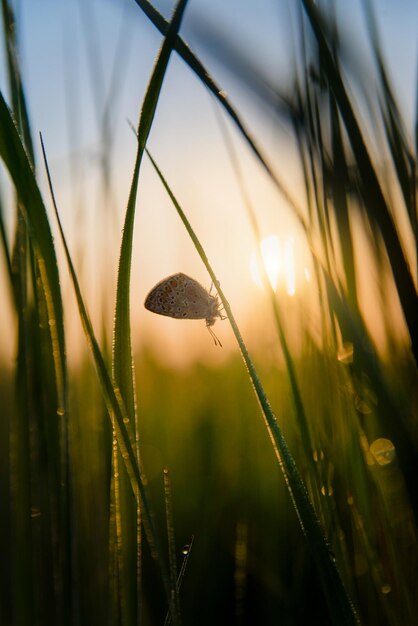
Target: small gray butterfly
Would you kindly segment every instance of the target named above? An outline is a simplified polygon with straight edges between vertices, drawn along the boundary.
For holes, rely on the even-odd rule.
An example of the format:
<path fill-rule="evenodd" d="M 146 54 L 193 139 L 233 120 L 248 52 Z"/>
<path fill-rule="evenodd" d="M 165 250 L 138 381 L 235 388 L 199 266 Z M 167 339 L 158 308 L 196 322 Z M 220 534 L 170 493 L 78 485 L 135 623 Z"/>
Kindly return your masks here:
<path fill-rule="evenodd" d="M 144 304 L 145 308 L 155 313 L 179 319 L 206 319 L 206 325 L 216 344 L 221 344 L 211 328 L 215 323 L 217 316 L 221 319 L 226 319 L 221 312 L 222 309 L 218 297 L 211 294 L 194 279 L 182 273 L 177 273 L 166 278 L 161 281 L 150 291 L 145 300 Z"/>

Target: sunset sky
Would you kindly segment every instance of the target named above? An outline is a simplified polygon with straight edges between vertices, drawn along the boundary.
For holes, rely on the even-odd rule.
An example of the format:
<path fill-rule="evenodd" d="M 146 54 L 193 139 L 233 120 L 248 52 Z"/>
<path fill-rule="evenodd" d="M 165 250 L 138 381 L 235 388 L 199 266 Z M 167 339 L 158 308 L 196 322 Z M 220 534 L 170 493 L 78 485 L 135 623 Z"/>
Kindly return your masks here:
<path fill-rule="evenodd" d="M 140 106 L 162 37 L 132 0 L 21 0 L 15 3 L 24 81 L 35 143 L 38 131 L 43 133 L 61 216 L 91 312 L 102 309 L 109 328 L 112 324 L 119 245 L 137 145 L 127 120 L 136 125 Z M 171 61 L 148 145 L 203 244 L 240 324 L 250 334 L 259 326 L 262 294 L 249 270 L 255 244 L 240 191 L 225 146 L 212 97 L 174 53 Z M 292 33 L 296 27 L 292 2 L 241 0 L 190 0 L 180 32 L 231 99 L 295 198 L 302 203 L 303 191 L 290 132 L 264 103 L 234 76 L 222 60 L 222 49 L 210 35 L 216 33 L 247 60 L 267 79 L 286 91 L 294 57 Z M 144 310 L 143 301 L 148 291 L 162 278 L 179 270 L 191 275 L 209 289 L 210 279 L 146 157 L 142 165 L 138 198 L 132 276 L 132 316 L 134 344 L 139 345 L 145 336 L 159 342 L 176 359 L 205 352 L 212 359 L 222 358 L 235 344 L 227 323 L 217 323 L 216 331 L 225 347 L 222 354 L 215 349 L 203 321 L 186 323 L 156 316 Z M 284 274 L 278 284 L 284 310 L 300 311 L 309 295 L 309 253 L 295 218 L 228 121 L 227 125 L 238 155 L 248 194 L 258 215 L 262 237 L 279 237 L 281 249 L 294 245 L 295 294 L 289 295 Z M 393 1 L 374 2 L 386 59 L 407 121 L 411 129 L 415 108 L 418 47 L 418 3 L 413 0 Z M 361 3 L 338 2 L 339 17 L 348 64 L 354 69 L 372 67 L 361 11 Z M 74 300 L 65 267 L 62 263 L 63 298 Z M 38 173 L 46 204 L 51 209 L 40 158 Z M 76 309 L 67 321 L 70 331 L 81 332 Z M 0 86 L 7 95 L 3 49 L 0 67 Z M 109 172 L 103 185 L 102 154 L 109 156 Z M 155 4 L 168 17 L 173 6 L 169 1 Z M 61 245 L 56 236 L 57 251 L 62 262 Z M 270 261 L 284 264 L 283 258 Z"/>

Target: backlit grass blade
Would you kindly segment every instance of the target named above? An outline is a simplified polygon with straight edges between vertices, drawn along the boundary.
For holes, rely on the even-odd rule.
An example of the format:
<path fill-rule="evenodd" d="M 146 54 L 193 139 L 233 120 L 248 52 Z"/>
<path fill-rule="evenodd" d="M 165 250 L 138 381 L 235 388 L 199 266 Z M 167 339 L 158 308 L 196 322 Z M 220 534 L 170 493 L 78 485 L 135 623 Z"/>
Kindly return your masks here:
<path fill-rule="evenodd" d="M 411 347 L 416 361 L 418 364 L 418 325 L 416 321 L 418 317 L 418 296 L 410 270 L 390 211 L 388 207 L 366 145 L 345 88 L 342 77 L 330 51 L 323 25 L 318 9 L 312 0 L 301 0 L 304 7 L 317 41 L 321 58 L 321 68 L 326 75 L 331 89 L 338 105 L 357 164 L 362 183 L 362 195 L 367 213 L 380 229 L 391 266 L 394 279 L 411 341 Z"/>
<path fill-rule="evenodd" d="M 1 244 L 3 251 L 5 262 L 6 267 L 10 285 L 12 285 L 12 268 L 10 251 L 6 231 L 4 219 L 4 215 L 3 202 L 0 196 L 0 236 Z"/>
<path fill-rule="evenodd" d="M 69 483 L 68 478 L 68 422 L 66 387 L 66 368 L 63 314 L 57 262 L 47 215 L 32 169 L 34 161 L 29 122 L 18 60 L 15 26 L 10 4 L 3 0 L 2 7 L 7 57 L 7 65 L 14 120 L 1 93 L 0 96 L 0 155 L 8 170 L 16 191 L 17 225 L 11 261 L 11 273 L 16 317 L 18 321 L 17 410 L 10 427 L 11 439 L 11 470 L 15 478 L 12 487 L 14 527 L 12 550 L 16 561 L 14 587 L 16 594 L 14 598 L 17 624 L 34 623 L 37 598 L 50 596 L 51 601 L 39 618 L 45 621 L 54 620 L 66 624 L 72 610 L 70 527 Z M 31 510 L 38 510 L 42 513 L 36 520 L 31 517 Z M 38 577 L 31 577 L 32 568 L 37 568 Z M 41 542 L 42 534 L 50 539 Z"/>
<path fill-rule="evenodd" d="M 385 64 L 376 22 L 370 0 L 363 0 L 364 7 L 371 45 L 378 71 L 382 95 L 381 105 L 385 131 L 394 166 L 414 234 L 418 238 L 416 196 L 414 172 L 415 165 L 412 150 L 408 145 L 407 136 L 404 124 Z"/>
<path fill-rule="evenodd" d="M 173 512 L 173 503 L 171 479 L 168 467 L 164 468 L 164 489 L 165 509 L 167 528 L 167 533 L 169 557 L 170 585 L 171 589 L 172 611 L 172 616 L 174 613 L 177 624 L 180 620 L 180 614 L 179 591 L 177 579 L 177 574 L 176 551 Z"/>
<path fill-rule="evenodd" d="M 316 209 L 315 198 L 318 191 L 311 180 L 312 162 L 313 157 L 311 149 L 306 149 L 306 133 L 304 127 L 304 115 L 303 111 L 301 90 L 297 86 L 298 100 L 298 107 L 301 111 L 300 115 L 293 120 L 293 125 L 300 162 L 305 190 L 305 196 L 308 212 L 309 227 L 305 231 L 308 243 L 312 247 L 311 241 L 316 217 Z M 327 329 L 328 313 L 324 295 L 324 291 L 321 284 L 321 276 L 318 264 L 314 254 L 313 256 L 313 264 L 316 282 L 318 286 L 318 291 L 319 305 L 321 313 L 320 317 L 323 337 L 327 337 Z"/>
<path fill-rule="evenodd" d="M 177 592 L 179 592 L 181 588 L 182 583 L 187 567 L 190 555 L 192 551 L 194 537 L 192 534 L 189 544 L 183 547 L 182 553 L 183 555 L 183 559 L 179 574 L 176 582 L 177 588 Z M 171 614 L 168 610 L 164 623 L 164 626 L 170 626 L 171 622 Z"/>
<path fill-rule="evenodd" d="M 374 355 L 374 349 L 363 320 L 359 311 L 351 309 L 347 298 L 341 295 L 329 275 L 324 270 L 324 276 L 326 283 L 330 304 L 335 312 L 343 337 L 350 337 L 353 342 L 356 357 L 354 361 L 354 368 L 359 378 L 365 371 L 379 400 L 379 422 L 381 429 L 380 435 L 388 437 L 393 443 L 396 449 L 399 464 L 402 471 L 415 519 L 418 520 L 418 502 L 415 478 L 418 472 L 418 452 L 413 439 L 405 424 L 409 422 L 404 413 L 398 406 L 396 400 L 392 395 L 382 372 L 379 362 Z"/>
<path fill-rule="evenodd" d="M 119 389 L 130 419 L 130 427 L 137 442 L 139 437 L 136 410 L 134 368 L 132 354 L 130 320 L 130 283 L 134 221 L 140 168 L 144 150 L 152 125 L 169 60 L 188 0 L 180 0 L 177 5 L 155 64 L 144 99 L 139 120 L 137 136 L 137 152 L 132 181 L 125 218 L 119 263 L 115 312 L 112 369 L 114 384 Z M 127 529 L 134 527 L 133 517 L 139 515 L 139 511 L 134 512 L 129 504 L 129 498 L 122 487 L 120 490 L 121 522 Z M 128 529 L 121 537 L 123 554 L 125 563 L 132 562 L 132 544 L 138 547 L 133 554 L 137 553 L 140 536 L 134 538 Z M 170 591 L 164 578 L 167 593 L 172 607 L 173 623 L 179 624 L 175 606 L 171 601 Z M 125 579 L 133 575 L 134 567 L 132 565 L 120 574 Z M 136 566 L 138 579 L 141 565 L 137 562 Z M 120 476 L 120 482 L 123 487 L 123 476 Z M 133 604 L 128 597 L 127 602 Z"/>
<path fill-rule="evenodd" d="M 216 288 L 237 341 L 264 418 L 268 432 L 294 506 L 316 565 L 331 616 L 335 624 L 341 626 L 345 624 L 358 624 L 359 620 L 351 600 L 344 586 L 331 551 L 295 462 L 289 450 L 279 425 L 269 403 L 262 385 L 237 325 L 230 306 L 202 246 L 184 212 L 180 206 L 154 160 L 147 150 L 149 157 L 192 241 L 208 272 Z"/>
<path fill-rule="evenodd" d="M 10 471 L 15 477 L 15 482 L 11 484 L 11 500 L 13 504 L 11 517 L 14 528 L 12 547 L 12 553 L 20 557 L 13 570 L 13 599 L 17 624 L 22 625 L 33 616 L 35 591 L 31 575 L 33 556 L 30 515 L 31 503 L 30 491 L 28 487 L 32 471 L 30 443 L 29 445 L 30 418 L 34 411 L 34 401 L 30 382 L 32 378 L 30 334 L 30 317 L 23 314 L 28 305 L 27 300 L 27 258 L 28 250 L 27 231 L 21 211 L 17 210 L 17 222 L 15 234 L 15 244 L 13 258 L 13 275 L 12 273 L 14 301 L 18 323 L 18 347 L 16 377 L 16 386 L 19 390 L 16 415 L 10 425 Z"/>
<path fill-rule="evenodd" d="M 218 116 L 222 134 L 244 203 L 257 245 L 257 260 L 261 275 L 263 284 L 268 293 L 277 331 L 287 370 L 292 394 L 296 417 L 299 426 L 306 459 L 312 477 L 314 489 L 316 485 L 314 477 L 316 473 L 313 458 L 312 444 L 310 436 L 308 422 L 297 376 L 295 364 L 287 341 L 283 323 L 283 318 L 275 291 L 269 279 L 260 248 L 261 234 L 256 214 L 252 205 L 239 165 L 238 159 L 226 127 L 223 123 L 222 118 Z"/>
<path fill-rule="evenodd" d="M 176 51 L 196 75 L 215 97 L 231 118 L 239 130 L 239 131 L 285 200 L 294 211 L 301 223 L 304 222 L 303 214 L 296 200 L 281 178 L 274 171 L 259 147 L 256 141 L 247 128 L 225 93 L 185 42 L 177 35 L 174 45 Z M 148 0 L 133 0 L 143 11 L 159 31 L 163 34 L 166 32 L 169 24 L 165 19 L 153 6 Z"/>
<path fill-rule="evenodd" d="M 130 322 L 130 283 L 134 219 L 140 168 L 144 150 L 152 125 L 163 81 L 175 40 L 187 2 L 187 0 L 180 0 L 175 11 L 171 24 L 157 59 L 144 99 L 137 132 L 138 144 L 133 176 L 124 225 L 119 265 L 115 315 L 113 357 L 113 377 L 120 390 L 129 414 L 134 416 L 135 412 L 134 386 L 132 360 Z"/>
<path fill-rule="evenodd" d="M 333 94 L 330 94 L 330 109 L 332 141 L 332 161 L 333 167 L 330 173 L 330 183 L 332 195 L 334 211 L 336 218 L 338 228 L 339 242 L 341 249 L 348 297 L 353 308 L 357 308 L 357 289 L 355 272 L 354 253 L 349 216 L 347 192 L 349 180 L 348 177 L 348 168 L 345 156 L 339 117 Z"/>
<path fill-rule="evenodd" d="M 162 575 L 165 579 L 165 588 L 169 588 L 168 578 L 162 558 L 152 510 L 146 490 L 146 482 L 138 462 L 136 450 L 136 443 L 128 426 L 129 422 L 128 414 L 118 389 L 114 387 L 104 358 L 96 338 L 93 328 L 82 294 L 60 219 L 51 180 L 50 174 L 43 143 L 41 138 L 42 147 L 51 195 L 71 279 L 73 284 L 80 316 L 88 346 L 92 354 L 93 360 L 99 380 L 103 396 L 115 433 L 123 461 L 130 478 L 133 492 L 139 500 L 152 556 L 156 559 L 162 571 Z M 169 592 L 166 597 L 169 601 Z"/>
<path fill-rule="evenodd" d="M 58 270 L 52 236 L 45 207 L 31 167 L 17 131 L 3 96 L 0 91 L 0 155 L 9 171 L 22 206 L 28 226 L 31 239 L 37 256 L 41 283 L 44 291 L 50 325 L 51 340 L 54 347 L 55 367 L 59 406 L 60 411 L 65 407 L 65 348 L 63 318 L 63 311 L 60 291 Z"/>
<path fill-rule="evenodd" d="M 2 7 L 3 27 L 5 35 L 5 39 L 7 56 L 7 66 L 9 77 L 9 81 L 13 111 L 16 117 L 17 124 L 22 134 L 22 139 L 32 165 L 35 163 L 33 147 L 28 114 L 24 89 L 20 72 L 20 66 L 17 52 L 18 48 L 16 38 L 16 25 L 11 5 L 8 0 L 2 0 Z"/>

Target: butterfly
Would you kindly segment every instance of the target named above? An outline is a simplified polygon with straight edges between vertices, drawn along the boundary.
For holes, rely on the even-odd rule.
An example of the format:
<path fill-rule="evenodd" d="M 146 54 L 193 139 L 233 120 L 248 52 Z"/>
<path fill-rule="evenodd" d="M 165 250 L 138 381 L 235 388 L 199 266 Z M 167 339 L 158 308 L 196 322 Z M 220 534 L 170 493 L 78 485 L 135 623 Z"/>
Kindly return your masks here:
<path fill-rule="evenodd" d="M 221 343 L 211 328 L 215 323 L 217 316 L 222 320 L 227 318 L 222 313 L 222 308 L 220 304 L 218 296 L 212 295 L 194 279 L 182 273 L 176 273 L 162 280 L 150 291 L 145 300 L 144 304 L 145 308 L 155 313 L 179 319 L 205 319 L 207 327 L 216 345 Z"/>

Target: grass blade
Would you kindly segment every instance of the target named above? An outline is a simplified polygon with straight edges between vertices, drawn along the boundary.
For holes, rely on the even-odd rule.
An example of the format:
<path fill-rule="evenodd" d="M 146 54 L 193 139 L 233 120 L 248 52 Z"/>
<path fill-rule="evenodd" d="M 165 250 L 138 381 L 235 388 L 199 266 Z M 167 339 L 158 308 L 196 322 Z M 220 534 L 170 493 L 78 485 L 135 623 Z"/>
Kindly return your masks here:
<path fill-rule="evenodd" d="M 410 432 L 405 427 L 405 417 L 402 410 L 398 409 L 396 399 L 392 397 L 378 361 L 373 356 L 374 350 L 365 325 L 358 309 L 354 310 L 350 308 L 348 299 L 340 294 L 328 273 L 323 269 L 330 304 L 337 317 L 343 337 L 349 337 L 353 342 L 357 356 L 355 362 L 359 362 L 358 376 L 360 377 L 363 369 L 369 377 L 374 390 L 380 401 L 379 421 L 383 436 L 387 436 L 394 444 L 408 493 L 412 510 L 416 520 L 418 520 L 418 499 L 416 495 L 416 486 L 415 477 L 418 471 L 418 459 L 417 450 Z"/>
<path fill-rule="evenodd" d="M 136 450 L 136 443 L 127 424 L 129 424 L 129 417 L 118 389 L 114 387 L 103 355 L 96 338 L 90 318 L 83 297 L 62 226 L 57 207 L 42 137 L 41 142 L 50 191 L 67 262 L 77 301 L 80 317 L 88 346 L 91 352 L 98 377 L 105 404 L 112 423 L 114 427 L 118 444 L 124 464 L 131 482 L 133 492 L 140 504 L 144 520 L 144 524 L 152 556 L 156 560 L 160 567 L 168 589 L 168 578 L 162 558 L 152 510 L 146 490 L 146 482 L 141 468 L 138 462 Z"/>
<path fill-rule="evenodd" d="M 274 171 L 262 153 L 255 140 L 250 133 L 239 115 L 227 97 L 226 93 L 221 88 L 215 81 L 204 66 L 183 40 L 177 35 L 174 45 L 176 51 L 196 75 L 215 97 L 236 125 L 244 139 L 283 197 L 289 205 L 294 211 L 300 222 L 304 224 L 303 213 L 295 199 L 285 184 Z M 153 6 L 148 0 L 134 0 L 155 26 L 162 34 L 166 33 L 169 24 L 165 19 Z"/>
<path fill-rule="evenodd" d="M 332 161 L 334 165 L 331 175 L 331 185 L 333 200 L 334 211 L 337 221 L 340 247 L 342 251 L 342 257 L 347 287 L 348 297 L 353 308 L 357 308 L 357 291 L 355 271 L 353 242 L 352 240 L 346 191 L 348 183 L 348 170 L 341 133 L 340 122 L 335 101 L 331 93 L 330 100 L 332 144 Z"/>
<path fill-rule="evenodd" d="M 208 272 L 217 290 L 237 341 L 252 384 L 263 414 L 264 420 L 277 458 L 302 528 L 305 534 L 321 580 L 323 589 L 333 621 L 340 626 L 344 624 L 358 624 L 359 620 L 351 600 L 344 586 L 335 562 L 335 558 L 331 553 L 330 549 L 293 457 L 290 452 L 279 425 L 269 403 L 259 378 L 239 330 L 228 301 L 210 264 L 203 248 L 185 214 L 178 203 L 157 165 L 147 150 L 149 157 L 154 167 Z"/>
<path fill-rule="evenodd" d="M 344 86 L 343 80 L 330 51 L 318 10 L 312 0 L 301 0 L 304 7 L 317 41 L 321 56 L 323 70 L 327 76 L 330 88 L 333 92 L 344 122 L 352 149 L 357 161 L 358 170 L 361 176 L 363 198 L 368 214 L 378 226 L 381 232 L 385 245 L 411 341 L 411 348 L 418 365 L 418 326 L 416 322 L 418 318 L 418 296 L 410 270 L 391 214 L 388 207 L 359 126 Z"/>
<path fill-rule="evenodd" d="M 170 474 L 167 466 L 164 470 L 164 495 L 166 511 L 167 533 L 169 557 L 169 564 L 172 607 L 171 614 L 171 619 L 174 614 L 178 624 L 180 621 L 180 614 L 179 591 L 177 579 L 177 574 L 176 553 L 174 527 L 172 493 L 172 488 Z"/>
<path fill-rule="evenodd" d="M 113 377 L 120 390 L 129 414 L 133 416 L 135 412 L 134 388 L 131 347 L 129 299 L 133 232 L 136 202 L 140 167 L 144 150 L 151 128 L 168 63 L 186 4 L 188 0 L 180 0 L 175 11 L 171 25 L 161 49 L 152 74 L 143 103 L 138 128 L 138 145 L 135 165 L 124 225 L 119 265 L 114 329 L 113 366 Z"/>
<path fill-rule="evenodd" d="M 382 110 L 385 131 L 395 170 L 404 199 L 413 232 L 418 238 L 417 219 L 416 194 L 414 176 L 414 170 L 415 166 L 412 151 L 408 146 L 407 135 L 398 104 L 386 68 L 380 43 L 376 21 L 373 13 L 373 9 L 369 0 L 363 0 L 364 9 L 372 48 L 379 75 L 383 97 Z"/>
<path fill-rule="evenodd" d="M 193 545 L 194 537 L 192 534 L 190 541 L 187 545 L 183 547 L 182 552 L 184 558 L 183 559 L 179 574 L 176 583 L 177 593 L 179 593 L 187 566 L 192 549 Z M 170 626 L 171 622 L 171 615 L 170 611 L 168 611 L 164 622 L 164 626 Z"/>
<path fill-rule="evenodd" d="M 7 57 L 7 65 L 13 110 L 15 114 L 25 147 L 29 156 L 30 161 L 33 167 L 35 161 L 31 133 L 25 95 L 20 71 L 20 67 L 17 52 L 18 48 L 16 38 L 16 26 L 12 9 L 8 0 L 2 0 L 2 6 L 3 26 L 5 33 L 5 37 Z"/>
<path fill-rule="evenodd" d="M 0 196 L 0 237 L 4 255 L 7 272 L 10 284 L 12 285 L 13 280 L 12 273 L 12 268 L 11 257 L 7 237 L 4 219 L 4 214 L 2 198 Z"/>
<path fill-rule="evenodd" d="M 296 417 L 299 426 L 306 459 L 313 479 L 316 474 L 313 458 L 313 453 L 307 417 L 297 376 L 296 369 L 286 337 L 283 322 L 283 318 L 274 289 L 270 282 L 260 248 L 261 234 L 256 215 L 247 192 L 233 144 L 230 138 L 226 126 L 222 123 L 222 119 L 219 115 L 221 130 L 229 156 L 240 190 L 257 245 L 257 260 L 261 275 L 263 284 L 268 293 L 277 331 L 285 362 L 291 388 Z"/>
<path fill-rule="evenodd" d="M 56 408 L 62 410 L 65 406 L 65 347 L 62 303 L 59 282 L 59 276 L 52 236 L 45 207 L 31 167 L 17 131 L 3 96 L 0 91 L 0 155 L 8 169 L 18 194 L 28 226 L 30 235 L 38 261 L 41 284 L 44 291 L 50 324 L 51 340 L 54 347 L 55 371 L 59 406 Z"/>
<path fill-rule="evenodd" d="M 33 172 L 33 154 L 28 117 L 17 57 L 12 14 L 8 2 L 2 2 L 3 22 L 6 34 L 8 69 L 15 117 L 19 125 L 17 129 L 2 94 L 0 94 L 0 153 L 15 187 L 18 200 L 16 235 L 11 262 L 11 275 L 18 326 L 18 365 L 16 382 L 18 390 L 18 414 L 11 425 L 11 447 L 12 469 L 16 478 L 12 487 L 16 525 L 14 549 L 17 555 L 15 572 L 18 578 L 15 589 L 21 591 L 24 579 L 25 597 L 18 595 L 14 599 L 18 623 L 34 622 L 37 598 L 51 595 L 51 603 L 38 614 L 41 621 L 59 621 L 65 625 L 71 616 L 72 609 L 70 529 L 71 525 L 69 493 L 67 382 L 63 312 L 57 263 L 53 241 L 46 211 Z M 30 561 L 40 574 L 34 580 L 23 570 Z M 32 509 L 41 511 L 42 515 L 35 519 L 30 518 Z M 46 544 L 40 540 L 43 532 L 49 539 Z M 25 547 L 25 540 L 31 541 L 31 550 Z M 25 483 L 33 485 L 29 491 L 25 487 Z M 21 561 L 19 555 L 24 552 L 26 556 Z"/>
<path fill-rule="evenodd" d="M 115 312 L 112 369 L 114 384 L 119 389 L 129 416 L 133 436 L 138 444 L 139 431 L 137 422 L 134 371 L 131 343 L 130 314 L 130 284 L 134 220 L 140 168 L 145 146 L 151 129 L 169 60 L 188 0 L 180 0 L 177 5 L 155 64 L 144 99 L 139 120 L 137 136 L 138 140 L 135 165 L 125 218 L 119 263 Z M 139 512 L 132 510 L 125 490 L 121 488 L 119 492 L 121 497 L 122 523 L 126 523 L 129 530 L 129 518 L 137 517 Z M 141 539 L 127 536 L 123 544 L 124 560 L 128 563 L 133 558 L 131 544 L 137 544 Z M 133 575 L 134 564 L 121 574 L 123 578 Z M 172 607 L 174 624 L 179 624 L 179 619 L 176 615 L 175 604 L 168 602 Z M 171 595 L 167 577 L 163 577 L 169 599 Z M 137 561 L 136 566 L 138 580 L 141 565 Z M 140 546 L 137 545 L 136 554 Z"/>

